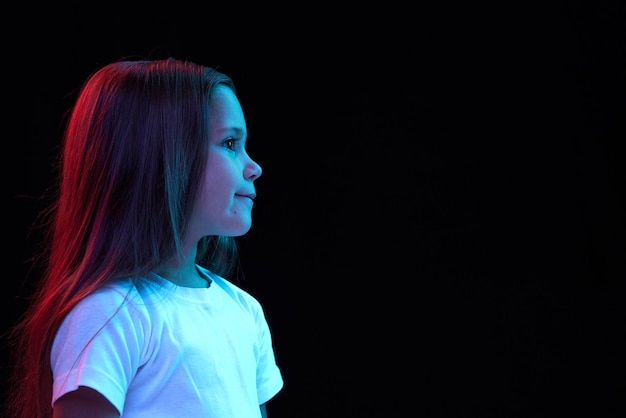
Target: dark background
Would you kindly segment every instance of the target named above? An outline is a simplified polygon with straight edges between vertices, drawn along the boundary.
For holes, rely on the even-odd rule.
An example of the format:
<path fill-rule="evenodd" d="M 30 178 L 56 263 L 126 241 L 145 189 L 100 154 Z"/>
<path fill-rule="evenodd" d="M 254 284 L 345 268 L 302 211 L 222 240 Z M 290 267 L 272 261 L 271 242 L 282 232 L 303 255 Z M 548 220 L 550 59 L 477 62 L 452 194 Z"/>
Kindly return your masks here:
<path fill-rule="evenodd" d="M 596 417 L 624 416 L 625 373 L 621 364 L 626 346 L 624 185 L 626 70 L 625 8 L 621 2 L 573 2 L 495 6 L 417 6 L 401 11 L 392 5 L 346 9 L 302 4 L 297 10 L 264 6 L 258 10 L 221 11 L 212 6 L 170 5 L 171 10 L 158 10 L 152 5 L 131 10 L 127 4 L 27 7 L 4 17 L 17 29 L 4 29 L 4 123 L 6 215 L 3 330 L 8 330 L 22 311 L 37 271 L 29 273 L 30 259 L 40 243 L 40 233 L 30 228 L 46 202 L 39 198 L 53 181 L 51 168 L 64 118 L 87 74 L 104 64 L 125 55 L 186 58 L 219 68 L 234 78 L 248 119 L 250 154 L 263 166 L 252 231 L 240 240 L 245 281 L 239 283 L 262 301 L 273 332 L 276 353 L 286 387 L 268 406 L 271 418 L 384 416 L 463 417 L 562 417 L 576 412 Z M 10 367 L 2 338 L 2 370 Z"/>

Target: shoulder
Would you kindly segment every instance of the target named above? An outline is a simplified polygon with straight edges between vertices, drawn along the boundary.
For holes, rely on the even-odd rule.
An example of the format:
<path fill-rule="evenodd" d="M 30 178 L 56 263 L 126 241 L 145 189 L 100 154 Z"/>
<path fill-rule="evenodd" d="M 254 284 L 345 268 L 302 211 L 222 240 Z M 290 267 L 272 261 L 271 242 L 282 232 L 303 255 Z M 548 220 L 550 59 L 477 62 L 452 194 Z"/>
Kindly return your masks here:
<path fill-rule="evenodd" d="M 201 273 L 206 274 L 211 281 L 211 286 L 217 286 L 231 298 L 236 303 L 246 310 L 254 312 L 262 312 L 262 308 L 260 303 L 256 297 L 251 294 L 246 290 L 223 277 L 215 274 L 205 268 L 199 267 Z"/>
<path fill-rule="evenodd" d="M 130 281 L 116 281 L 106 285 L 83 298 L 70 312 L 74 315 L 93 317 L 101 316 L 110 317 L 112 313 L 121 308 L 127 301 L 135 298 L 136 290 Z"/>
<path fill-rule="evenodd" d="M 148 279 L 136 281 L 128 279 L 112 281 L 84 298 L 70 310 L 60 325 L 56 333 L 53 345 L 52 354 L 53 358 L 59 359 L 78 349 L 89 346 L 91 351 L 90 355 L 98 351 L 110 353 L 119 350 L 123 347 L 133 351 L 135 357 L 139 358 L 155 329 L 162 322 L 160 306 L 155 306 L 154 302 L 163 292 L 159 290 L 158 285 L 152 285 Z"/>
<path fill-rule="evenodd" d="M 98 328 L 109 323 L 128 324 L 124 326 L 147 328 L 153 321 L 153 317 L 160 307 L 156 304 L 161 304 L 166 293 L 160 284 L 148 278 L 143 278 L 138 280 L 120 279 L 113 281 L 83 298 L 68 314 L 64 322 L 70 327 L 87 324 Z"/>

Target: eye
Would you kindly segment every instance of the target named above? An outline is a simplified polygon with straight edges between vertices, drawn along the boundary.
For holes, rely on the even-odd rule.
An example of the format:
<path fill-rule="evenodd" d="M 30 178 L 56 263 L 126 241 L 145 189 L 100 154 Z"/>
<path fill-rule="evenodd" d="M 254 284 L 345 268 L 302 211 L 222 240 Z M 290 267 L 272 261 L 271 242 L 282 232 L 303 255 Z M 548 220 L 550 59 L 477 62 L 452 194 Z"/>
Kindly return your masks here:
<path fill-rule="evenodd" d="M 233 151 L 235 150 L 236 142 L 237 142 L 236 140 L 232 138 L 227 138 L 223 143 L 224 146 L 230 150 Z"/>

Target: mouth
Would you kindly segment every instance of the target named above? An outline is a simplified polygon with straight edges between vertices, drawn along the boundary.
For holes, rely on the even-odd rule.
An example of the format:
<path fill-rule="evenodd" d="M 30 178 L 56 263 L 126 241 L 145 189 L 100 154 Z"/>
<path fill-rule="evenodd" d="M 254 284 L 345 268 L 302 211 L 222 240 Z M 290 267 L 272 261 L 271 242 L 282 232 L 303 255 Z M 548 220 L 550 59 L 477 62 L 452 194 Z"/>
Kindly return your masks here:
<path fill-rule="evenodd" d="M 252 193 L 253 194 L 236 194 L 237 197 L 242 197 L 247 198 L 253 201 L 256 197 L 256 194 Z"/>

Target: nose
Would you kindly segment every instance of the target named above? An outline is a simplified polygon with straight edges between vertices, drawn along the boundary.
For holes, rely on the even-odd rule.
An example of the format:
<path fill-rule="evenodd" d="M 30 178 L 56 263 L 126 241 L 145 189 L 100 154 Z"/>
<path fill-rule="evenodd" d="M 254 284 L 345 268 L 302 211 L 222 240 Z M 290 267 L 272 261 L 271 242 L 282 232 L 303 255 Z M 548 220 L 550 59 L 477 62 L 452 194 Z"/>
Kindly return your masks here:
<path fill-rule="evenodd" d="M 246 165 L 244 169 L 244 176 L 247 180 L 251 180 L 253 181 L 260 177 L 262 173 L 262 169 L 260 165 L 255 161 L 249 157 L 249 161 Z"/>

